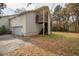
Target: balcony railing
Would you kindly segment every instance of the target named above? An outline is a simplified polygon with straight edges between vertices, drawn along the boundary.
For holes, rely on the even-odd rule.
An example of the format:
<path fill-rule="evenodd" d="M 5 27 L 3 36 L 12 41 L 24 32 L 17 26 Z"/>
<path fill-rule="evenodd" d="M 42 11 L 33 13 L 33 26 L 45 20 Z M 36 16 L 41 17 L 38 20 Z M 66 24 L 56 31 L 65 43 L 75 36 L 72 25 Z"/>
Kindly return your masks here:
<path fill-rule="evenodd" d="M 45 20 L 43 21 L 43 15 L 39 14 L 41 15 L 36 15 L 36 23 L 41 23 L 45 22 L 46 24 L 48 21 L 48 14 L 45 14 Z"/>

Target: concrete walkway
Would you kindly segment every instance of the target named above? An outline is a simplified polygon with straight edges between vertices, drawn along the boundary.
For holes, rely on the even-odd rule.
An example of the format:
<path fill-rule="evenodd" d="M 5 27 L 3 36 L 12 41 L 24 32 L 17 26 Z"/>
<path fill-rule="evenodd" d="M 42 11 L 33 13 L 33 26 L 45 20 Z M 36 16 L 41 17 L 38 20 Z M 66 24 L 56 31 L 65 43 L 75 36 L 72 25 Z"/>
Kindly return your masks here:
<path fill-rule="evenodd" d="M 0 55 L 5 55 L 7 53 L 12 51 L 25 45 L 27 45 L 27 46 L 31 44 L 30 42 L 24 41 L 21 39 L 20 41 L 20 38 L 14 37 L 11 35 L 3 35 L 1 36 L 0 37 Z"/>

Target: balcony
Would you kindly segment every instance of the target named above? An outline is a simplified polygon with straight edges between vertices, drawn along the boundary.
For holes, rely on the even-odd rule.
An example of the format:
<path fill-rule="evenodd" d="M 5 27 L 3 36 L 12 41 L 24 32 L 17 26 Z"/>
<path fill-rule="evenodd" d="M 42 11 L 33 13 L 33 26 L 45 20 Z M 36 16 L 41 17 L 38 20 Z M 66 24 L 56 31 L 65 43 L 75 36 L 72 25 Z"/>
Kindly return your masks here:
<path fill-rule="evenodd" d="M 48 21 L 48 13 L 45 13 L 45 20 L 43 22 L 43 14 L 40 14 L 36 15 L 36 23 L 41 24 L 44 22 L 47 23 Z"/>

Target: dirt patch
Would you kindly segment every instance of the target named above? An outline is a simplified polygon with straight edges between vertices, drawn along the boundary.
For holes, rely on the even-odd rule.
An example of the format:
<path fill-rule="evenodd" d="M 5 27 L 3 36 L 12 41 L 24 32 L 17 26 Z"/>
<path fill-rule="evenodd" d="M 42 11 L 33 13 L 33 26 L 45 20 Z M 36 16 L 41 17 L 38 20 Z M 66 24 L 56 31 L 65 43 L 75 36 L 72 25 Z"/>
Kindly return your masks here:
<path fill-rule="evenodd" d="M 54 39 L 52 34 L 51 33 L 52 37 L 50 39 L 50 36 L 35 36 L 31 37 L 31 40 L 32 44 L 33 44 L 39 47 L 44 49 L 45 50 L 50 51 L 52 53 L 59 55 L 69 56 L 70 54 L 70 56 L 75 55 L 79 55 L 79 39 L 75 38 L 70 38 L 72 39 L 68 38 L 62 37 L 64 38 L 60 37 L 58 38 L 57 36 L 56 39 Z M 63 32 L 63 34 L 64 34 L 64 33 Z"/>
<path fill-rule="evenodd" d="M 23 56 L 47 56 L 45 55 L 49 56 L 55 55 L 57 54 L 54 54 L 49 51 L 47 51 L 34 45 L 28 45 L 30 46 L 25 46 L 21 48 L 17 49 L 14 51 L 7 54 L 8 55 Z"/>

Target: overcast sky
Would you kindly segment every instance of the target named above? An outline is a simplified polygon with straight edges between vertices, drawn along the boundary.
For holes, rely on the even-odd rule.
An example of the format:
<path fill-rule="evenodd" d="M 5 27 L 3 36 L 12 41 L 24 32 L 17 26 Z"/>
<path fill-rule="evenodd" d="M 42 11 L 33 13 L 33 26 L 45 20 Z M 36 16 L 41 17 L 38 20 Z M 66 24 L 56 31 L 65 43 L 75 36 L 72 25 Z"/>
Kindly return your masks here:
<path fill-rule="evenodd" d="M 16 14 L 13 12 L 17 9 L 25 8 L 26 10 L 30 10 L 41 7 L 42 6 L 49 6 L 50 10 L 52 8 L 53 11 L 54 9 L 57 5 L 60 5 L 57 3 L 32 3 L 29 7 L 25 7 L 27 6 L 27 3 L 6 3 L 7 5 L 7 7 L 4 11 L 4 12 L 7 16 L 8 13 L 9 15 L 12 14 Z M 62 5 L 64 4 L 59 4 Z"/>
<path fill-rule="evenodd" d="M 7 8 L 15 9 L 18 8 L 23 8 L 28 4 L 26 3 L 5 3 L 7 4 Z"/>
<path fill-rule="evenodd" d="M 53 8 L 57 5 L 59 4 L 53 3 L 33 3 L 26 9 L 30 8 L 28 9 L 36 8 L 40 6 L 49 6 L 51 8 L 52 7 Z M 7 8 L 15 9 L 20 8 L 26 8 L 27 3 L 5 3 L 7 4 Z"/>

